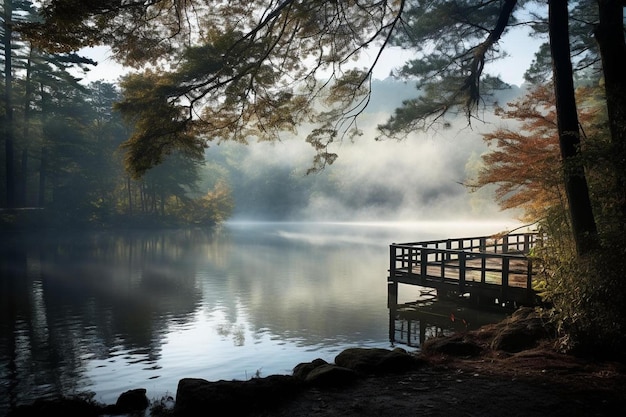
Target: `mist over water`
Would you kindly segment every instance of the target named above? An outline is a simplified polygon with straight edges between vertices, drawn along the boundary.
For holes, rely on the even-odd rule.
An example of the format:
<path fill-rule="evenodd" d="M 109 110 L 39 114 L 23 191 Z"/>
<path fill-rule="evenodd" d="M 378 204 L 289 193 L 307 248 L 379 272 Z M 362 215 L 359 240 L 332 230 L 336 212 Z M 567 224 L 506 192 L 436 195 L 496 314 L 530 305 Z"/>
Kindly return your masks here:
<path fill-rule="evenodd" d="M 233 220 L 410 222 L 441 221 L 504 220 L 517 217 L 515 212 L 502 213 L 494 200 L 493 188 L 486 188 L 474 192 L 466 186 L 477 174 L 481 166 L 481 155 L 488 150 L 481 134 L 507 123 L 484 111 L 481 120 L 472 120 L 471 126 L 463 114 L 451 114 L 443 119 L 448 125 L 436 125 L 427 131 L 414 131 L 401 140 L 391 139 L 376 140 L 380 134 L 377 130 L 378 125 L 384 123 L 403 99 L 414 97 L 418 92 L 409 84 L 389 79 L 374 82 L 371 102 L 357 121 L 363 134 L 352 141 L 348 139 L 331 143 L 328 151 L 338 153 L 338 159 L 319 173 L 306 175 L 316 152 L 305 142 L 306 128 L 294 135 L 286 135 L 280 143 L 223 144 L 208 151 L 210 155 L 214 152 L 228 154 L 235 171 L 231 176 L 236 206 Z M 504 105 L 521 92 L 519 88 L 513 87 L 500 93 L 491 100 Z"/>

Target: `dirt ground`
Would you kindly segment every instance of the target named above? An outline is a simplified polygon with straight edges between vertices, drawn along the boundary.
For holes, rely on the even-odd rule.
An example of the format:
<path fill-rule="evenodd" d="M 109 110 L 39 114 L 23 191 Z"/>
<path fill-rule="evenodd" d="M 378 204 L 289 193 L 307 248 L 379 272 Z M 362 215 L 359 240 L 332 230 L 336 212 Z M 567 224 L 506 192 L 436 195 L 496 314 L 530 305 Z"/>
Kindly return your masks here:
<path fill-rule="evenodd" d="M 436 416 L 500 417 L 567 416 L 626 416 L 626 370 L 624 364 L 609 362 L 598 363 L 557 353 L 548 344 L 514 354 L 490 351 L 478 357 L 460 358 L 441 355 L 428 357 L 428 365 L 418 370 L 405 373 L 366 378 L 344 387 L 306 390 L 274 410 L 260 412 L 255 416 L 276 417 L 377 416 L 381 417 Z"/>

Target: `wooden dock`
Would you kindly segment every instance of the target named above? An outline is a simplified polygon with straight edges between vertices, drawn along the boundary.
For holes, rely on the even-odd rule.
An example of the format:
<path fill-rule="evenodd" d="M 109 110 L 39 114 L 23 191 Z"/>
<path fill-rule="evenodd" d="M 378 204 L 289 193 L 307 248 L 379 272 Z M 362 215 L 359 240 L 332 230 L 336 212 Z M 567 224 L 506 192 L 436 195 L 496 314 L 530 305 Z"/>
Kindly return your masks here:
<path fill-rule="evenodd" d="M 390 244 L 390 264 L 388 280 L 388 307 L 392 308 L 397 305 L 399 284 L 414 285 L 436 289 L 439 298 L 450 298 L 459 297 L 468 298 L 478 305 L 534 305 L 539 301 L 532 284 L 534 274 L 532 260 L 527 256 L 531 249 L 541 241 L 536 233 L 520 233 L 500 236 L 487 236 L 395 244 Z"/>

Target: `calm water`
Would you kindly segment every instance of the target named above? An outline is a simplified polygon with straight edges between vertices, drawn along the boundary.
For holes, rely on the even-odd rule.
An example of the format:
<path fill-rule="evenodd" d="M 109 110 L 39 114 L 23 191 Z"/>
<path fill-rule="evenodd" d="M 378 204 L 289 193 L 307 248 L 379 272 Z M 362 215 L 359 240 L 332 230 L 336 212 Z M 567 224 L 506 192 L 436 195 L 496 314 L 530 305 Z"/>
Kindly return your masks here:
<path fill-rule="evenodd" d="M 258 375 L 289 374 L 296 364 L 318 358 L 332 362 L 336 354 L 350 346 L 394 348 L 398 343 L 391 343 L 386 294 L 389 243 L 441 238 L 484 235 L 501 231 L 515 223 L 440 224 L 231 224 L 212 232 L 198 230 L 59 234 L 39 236 L 3 235 L 0 254 L 0 415 L 5 414 L 10 404 L 30 402 L 33 398 L 92 391 L 98 401 L 113 403 L 124 390 L 145 387 L 151 400 L 175 392 L 179 379 L 187 377 L 210 379 L 248 379 Z M 403 286 L 400 291 L 401 303 L 419 298 L 418 288 Z M 415 323 L 400 324 L 400 336 Z M 416 350 L 416 342 L 398 346 Z"/>

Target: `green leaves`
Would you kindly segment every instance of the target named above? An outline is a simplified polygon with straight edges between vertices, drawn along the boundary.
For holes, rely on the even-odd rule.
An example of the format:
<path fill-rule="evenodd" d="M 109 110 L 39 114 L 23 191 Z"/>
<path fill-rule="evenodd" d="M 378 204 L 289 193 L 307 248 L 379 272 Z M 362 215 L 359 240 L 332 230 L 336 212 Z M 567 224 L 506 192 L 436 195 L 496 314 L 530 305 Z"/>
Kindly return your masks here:
<path fill-rule="evenodd" d="M 510 0 L 504 2 L 456 0 L 444 0 L 428 2 L 411 2 L 403 16 L 405 24 L 403 32 L 398 32 L 394 38 L 394 44 L 416 51 L 416 58 L 408 62 L 398 75 L 414 82 L 421 93 L 420 97 L 404 103 L 381 129 L 386 136 L 403 135 L 415 129 L 425 129 L 440 121 L 449 112 L 455 109 L 462 109 L 469 120 L 474 116 L 484 94 L 495 88 L 508 88 L 505 84 L 483 75 L 484 66 L 506 55 L 497 44 L 500 38 L 515 21 L 513 11 L 518 1 Z"/>

